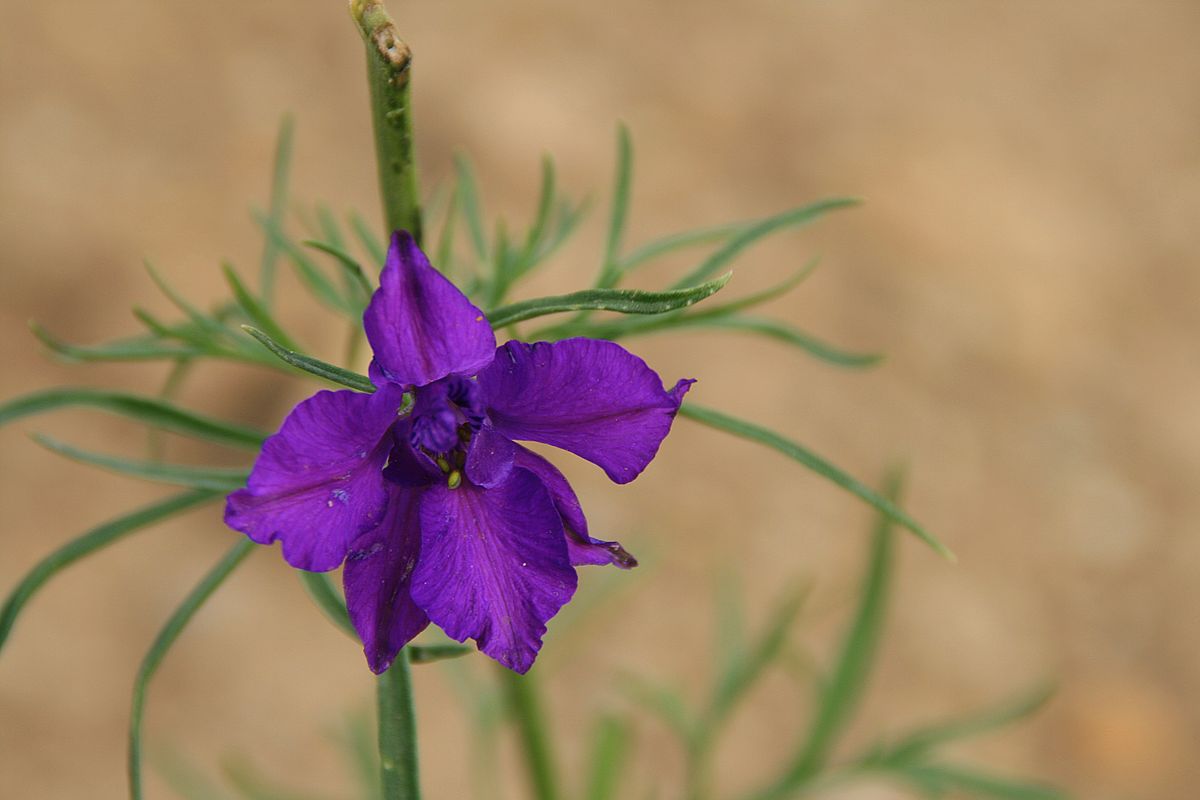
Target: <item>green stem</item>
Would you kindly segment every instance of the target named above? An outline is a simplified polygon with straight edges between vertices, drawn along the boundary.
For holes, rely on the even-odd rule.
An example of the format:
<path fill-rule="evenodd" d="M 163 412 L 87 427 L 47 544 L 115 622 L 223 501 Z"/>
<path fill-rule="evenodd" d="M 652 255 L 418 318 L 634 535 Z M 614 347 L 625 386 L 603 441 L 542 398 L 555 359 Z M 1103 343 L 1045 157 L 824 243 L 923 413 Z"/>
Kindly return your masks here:
<path fill-rule="evenodd" d="M 559 796 L 557 774 L 548 741 L 545 719 L 542 712 L 536 685 L 533 679 L 501 668 L 501 680 L 504 693 L 518 729 L 522 754 L 533 790 L 533 797 L 537 800 L 556 800 Z"/>
<path fill-rule="evenodd" d="M 406 648 L 401 650 L 392 666 L 377 679 L 378 734 L 381 770 L 382 796 L 386 800 L 420 800 L 416 738 L 416 723 L 412 700 L 411 681 L 408 652 Z"/>
<path fill-rule="evenodd" d="M 381 198 L 388 231 L 408 230 L 419 243 L 422 238 L 421 215 L 414 152 L 411 106 L 411 50 L 398 35 L 392 20 L 379 0 L 351 0 L 350 9 L 363 37 L 367 52 L 368 76 Z"/>
<path fill-rule="evenodd" d="M 411 51 L 399 36 L 393 21 L 379 0 L 350 0 L 350 12 L 364 40 L 380 192 L 387 232 L 407 229 L 420 244 L 422 238 L 421 210 L 414 155 L 411 108 Z M 377 679 L 378 739 L 381 768 L 382 796 L 385 800 L 419 800 L 417 743 L 408 649 L 402 649 L 390 669 Z"/>

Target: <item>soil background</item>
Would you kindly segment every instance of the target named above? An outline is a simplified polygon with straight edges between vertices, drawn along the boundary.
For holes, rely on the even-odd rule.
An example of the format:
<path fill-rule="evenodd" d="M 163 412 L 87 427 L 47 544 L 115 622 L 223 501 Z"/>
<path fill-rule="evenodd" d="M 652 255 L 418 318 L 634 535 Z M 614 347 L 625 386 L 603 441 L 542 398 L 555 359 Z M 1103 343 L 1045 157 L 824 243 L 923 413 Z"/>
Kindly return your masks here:
<path fill-rule="evenodd" d="M 958 552 L 953 566 L 906 537 L 881 665 L 848 744 L 999 701 L 1052 678 L 1059 694 L 1033 721 L 962 749 L 961 758 L 1055 781 L 1090 800 L 1195 798 L 1200 727 L 1200 537 L 1200 330 L 1197 214 L 1200 210 L 1200 4 L 1182 2 L 888 2 L 463 0 L 392 4 L 414 51 L 418 156 L 428 185 L 450 176 L 454 152 L 467 151 L 479 168 L 488 214 L 524 222 L 534 208 L 540 155 L 554 155 L 567 193 L 592 196 L 594 213 L 581 238 L 521 293 L 578 289 L 596 270 L 617 119 L 631 128 L 638 166 L 628 241 L 771 212 L 830 195 L 860 195 L 866 204 L 746 253 L 728 292 L 749 293 L 783 279 L 818 254 L 823 265 L 800 290 L 767 310 L 833 343 L 888 354 L 874 371 L 838 370 L 776 343 L 737 335 L 672 334 L 631 343 L 665 378 L 700 377 L 692 398 L 777 428 L 872 482 L 897 461 L 908 467 L 907 507 Z M 162 366 L 67 366 L 52 360 L 27 332 L 33 318 L 71 341 L 94 342 L 136 332 L 131 305 L 170 314 L 140 265 L 148 256 L 185 295 L 207 304 L 222 298 L 221 258 L 253 272 L 262 247 L 248 208 L 265 204 L 274 134 L 285 111 L 298 122 L 294 197 L 378 216 L 361 47 L 343 4 L 334 0 L 0 3 L 0 396 L 66 383 L 156 391 Z M 587 464 L 562 457 L 599 535 L 619 539 L 648 563 L 547 644 L 550 700 L 571 779 L 578 777 L 594 713 L 629 709 L 616 676 L 633 672 L 698 693 L 710 673 L 714 586 L 737 580 L 756 622 L 795 579 L 815 587 L 796 636 L 820 662 L 831 653 L 852 601 L 871 516 L 854 498 L 773 454 L 681 421 L 653 467 L 635 484 L 615 488 Z M 130 539 L 57 577 L 28 607 L 0 659 L 0 797 L 51 799 L 124 797 L 124 739 L 132 674 L 162 620 L 232 539 L 212 506 Z M 274 781 L 333 797 L 349 778 L 328 732 L 371 703 L 371 682 L 358 650 L 319 616 L 275 553 L 257 553 L 196 619 L 165 663 L 151 693 L 147 731 L 159 760 L 184 757 L 214 775 L 248 761 Z M 62 461 L 26 438 L 35 429 L 87 447 L 136 454 L 145 441 L 139 429 L 94 412 L 26 420 L 0 432 L 0 589 L 6 591 L 47 552 L 87 528 L 165 492 Z M 729 792 L 756 785 L 783 756 L 805 717 L 807 697 L 783 676 L 754 696 L 723 744 L 718 783 Z M 423 666 L 418 675 L 424 775 L 430 799 L 470 797 L 472 748 L 450 672 Z M 197 370 L 180 402 L 269 428 L 312 386 L 247 367 Z M 680 758 L 659 725 L 641 722 L 626 797 L 676 796 Z M 316 352 L 336 358 L 345 327 L 307 305 L 289 276 L 283 316 Z M 523 796 L 507 743 L 495 796 Z M 657 286 L 688 265 L 686 258 L 643 273 L 638 285 Z M 172 459 L 239 459 L 171 441 Z M 843 791 L 847 799 L 900 796 L 883 784 Z M 594 594 L 613 577 L 591 570 L 583 579 Z M 170 796 L 156 776 L 149 796 Z"/>

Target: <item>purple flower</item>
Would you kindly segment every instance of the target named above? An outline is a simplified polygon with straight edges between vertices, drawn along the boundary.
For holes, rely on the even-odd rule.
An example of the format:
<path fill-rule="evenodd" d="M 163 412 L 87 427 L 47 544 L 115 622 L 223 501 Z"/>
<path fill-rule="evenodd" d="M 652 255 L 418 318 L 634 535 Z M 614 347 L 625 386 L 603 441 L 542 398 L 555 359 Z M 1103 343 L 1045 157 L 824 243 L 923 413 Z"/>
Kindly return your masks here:
<path fill-rule="evenodd" d="M 665 437 L 691 380 L 680 380 L 670 392 L 643 361 L 612 342 L 582 338 L 530 344 L 512 340 L 498 347 L 484 314 L 432 266 L 407 232 L 394 235 L 380 284 L 364 315 L 364 327 L 375 356 L 370 371 L 376 392 L 321 391 L 297 405 L 263 447 L 245 488 L 229 495 L 224 521 L 261 545 L 280 540 L 284 559 L 295 568 L 325 572 L 344 564 L 344 587 L 351 620 L 361 637 L 370 669 L 386 671 L 401 648 L 431 621 L 456 640 L 475 639 L 479 650 L 522 674 L 533 664 L 549 619 L 571 598 L 578 582 L 574 566 L 585 564 L 637 565 L 620 544 L 591 538 L 578 498 L 554 465 L 514 441 L 535 441 L 568 450 L 600 466 L 617 484 L 631 481 L 647 467 Z"/>

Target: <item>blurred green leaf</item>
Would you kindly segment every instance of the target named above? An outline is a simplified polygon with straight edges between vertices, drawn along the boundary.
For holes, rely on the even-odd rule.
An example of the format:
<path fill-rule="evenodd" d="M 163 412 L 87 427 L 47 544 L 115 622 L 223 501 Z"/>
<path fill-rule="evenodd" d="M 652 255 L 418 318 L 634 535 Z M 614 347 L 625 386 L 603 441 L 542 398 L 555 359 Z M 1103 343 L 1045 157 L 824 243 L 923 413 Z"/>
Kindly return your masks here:
<path fill-rule="evenodd" d="M 615 169 L 613 194 L 610 209 L 609 222 L 604 254 L 599 278 L 596 284 L 597 288 L 612 288 L 620 278 L 621 272 L 619 260 L 621 246 L 627 223 L 632 180 L 633 158 L 631 137 L 626 126 L 622 124 L 618 126 L 617 139 L 617 156 Z"/>
<path fill-rule="evenodd" d="M 764 800 L 788 797 L 798 788 L 810 782 L 825 765 L 834 745 L 860 703 L 875 657 L 882 631 L 890 580 L 894 540 L 891 515 L 880 514 L 872 539 L 869 562 L 858 594 L 859 604 L 828 679 L 819 687 L 815 713 L 804 741 L 785 773 L 768 789 L 755 795 L 756 800 Z M 892 504 L 898 500 L 900 485 L 899 475 L 891 475 L 882 495 Z"/>
<path fill-rule="evenodd" d="M 976 798 L 993 798 L 997 800 L 1066 800 L 1066 794 L 1050 786 L 992 775 L 968 768 L 946 765 L 913 765 L 897 770 L 895 774 L 929 795 L 937 798 L 949 791 L 962 792 Z"/>
<path fill-rule="evenodd" d="M 486 263 L 491 259 L 485 231 L 486 227 L 484 220 L 477 182 L 472 165 L 464 155 L 458 154 L 454 158 L 457 177 L 457 187 L 456 192 L 461 213 L 466 222 L 470 239 L 476 255 L 481 263 Z"/>
<path fill-rule="evenodd" d="M 778 659 L 782 652 L 789 632 L 808 595 L 808 586 L 794 587 L 774 611 L 766 627 L 749 648 L 741 649 L 733 654 L 728 667 L 719 677 L 710 703 L 703 716 L 699 727 L 715 732 L 726 720 L 738 703 L 763 675 L 766 669 Z"/>
<path fill-rule="evenodd" d="M 378 265 L 381 271 L 386 260 L 387 244 L 381 240 L 361 215 L 356 212 L 352 212 L 349 217 L 351 226 L 364 250 L 368 253 L 373 263 Z"/>
<path fill-rule="evenodd" d="M 764 318 L 740 316 L 684 319 L 683 324 L 733 331 L 742 331 L 760 334 L 800 348 L 816 358 L 840 367 L 853 368 L 864 368 L 874 366 L 883 360 L 883 355 L 875 353 L 860 353 L 843 350 L 820 340 L 787 324 Z"/>
<path fill-rule="evenodd" d="M 689 746 L 695 734 L 695 727 L 693 721 L 681 696 L 676 689 L 655 685 L 637 676 L 624 675 L 619 686 L 625 694 L 642 710 L 648 711 L 659 718 L 677 737 L 684 745 Z"/>
<path fill-rule="evenodd" d="M 524 676 L 502 667 L 497 667 L 496 672 L 509 711 L 509 715 L 517 730 L 519 749 L 530 782 L 531 796 L 537 800 L 557 800 L 560 796 L 560 785 L 556 760 L 547 721 L 542 708 L 541 693 L 536 672 Z"/>
<path fill-rule="evenodd" d="M 118 392 L 87 388 L 66 387 L 40 391 L 13 399 L 0 405 L 0 427 L 21 418 L 62 408 L 87 407 L 103 410 L 161 429 L 217 443 L 256 450 L 261 446 L 265 433 L 248 427 L 204 416 L 182 409 L 162 400 Z"/>
<path fill-rule="evenodd" d="M 831 211 L 856 205 L 859 201 L 851 198 L 833 198 L 783 212 L 765 219 L 733 236 L 719 249 L 693 270 L 675 283 L 671 288 L 681 288 L 694 285 L 719 272 L 745 249 L 767 236 L 783 229 L 798 227 L 811 223 Z"/>
<path fill-rule="evenodd" d="M 552 213 L 555 207 L 556 189 L 556 172 L 553 160 L 548 156 L 543 156 L 541 164 L 541 182 L 537 207 L 534 219 L 525 239 L 522 256 L 522 261 L 525 271 L 537 261 L 540 247 L 547 232 Z"/>
<path fill-rule="evenodd" d="M 593 734 L 593 740 L 588 763 L 587 779 L 583 790 L 583 800 L 616 800 L 625 772 L 626 765 L 633 745 L 633 728 L 625 718 L 604 714 L 596 723 Z"/>
<path fill-rule="evenodd" d="M 72 345 L 58 340 L 37 323 L 30 323 L 31 332 L 47 347 L 66 360 L 79 362 L 102 361 L 136 361 L 193 358 L 204 354 L 203 350 L 193 347 L 161 342 L 157 337 L 142 336 L 89 346 Z"/>
<path fill-rule="evenodd" d="M 1042 708 L 1054 693 L 1054 685 L 1046 684 L 995 708 L 973 715 L 924 727 L 902 737 L 895 743 L 881 748 L 889 762 L 902 762 L 915 760 L 923 757 L 938 746 L 987 733 L 1025 718 Z"/>
<path fill-rule="evenodd" d="M 32 438 L 40 445 L 71 460 L 120 474 L 152 481 L 193 488 L 217 491 L 232 491 L 244 486 L 247 476 L 246 470 L 186 466 L 130 459 L 87 451 L 68 445 L 46 435 L 34 434 Z"/>
<path fill-rule="evenodd" d="M 198 332 L 214 342 L 219 342 L 221 338 L 227 338 L 232 336 L 231 331 L 218 321 L 207 315 L 191 304 L 170 286 L 158 270 L 149 260 L 144 260 L 144 267 L 152 280 L 166 298 L 184 314 Z"/>
<path fill-rule="evenodd" d="M 640 265 L 681 249 L 719 243 L 748 228 L 753 223 L 735 222 L 673 234 L 656 239 L 636 249 L 620 261 L 621 273 L 628 273 Z"/>
<path fill-rule="evenodd" d="M 256 339 L 281 360 L 290 366 L 336 384 L 342 385 L 363 392 L 372 392 L 376 389 L 367 377 L 341 368 L 291 350 L 274 341 L 262 331 L 250 326 L 243 326 L 244 330 Z"/>
<path fill-rule="evenodd" d="M 262 775 L 245 756 L 238 754 L 224 759 L 222 766 L 222 771 L 225 778 L 243 800 L 330 800 L 328 795 L 310 793 L 277 786 Z"/>
<path fill-rule="evenodd" d="M 945 558 L 954 560 L 953 553 L 895 504 L 806 448 L 766 428 L 735 418 L 724 413 L 688 402 L 680 408 L 680 415 L 733 435 L 771 447 L 858 497 L 913 533 Z"/>
<path fill-rule="evenodd" d="M 289 238 L 277 224 L 266 215 L 257 211 L 252 214 L 255 221 L 286 256 L 295 268 L 298 276 L 313 296 L 332 310 L 355 318 L 358 313 L 353 303 L 345 297 L 329 279 L 325 272 L 310 259 L 293 240 Z"/>
<path fill-rule="evenodd" d="M 319 573 L 296 569 L 296 573 L 310 597 L 329 620 L 355 641 L 359 642 L 359 637 L 349 617 L 345 602 L 341 594 L 333 585 L 328 573 Z"/>
<path fill-rule="evenodd" d="M 94 553 L 134 532 L 204 503 L 220 498 L 222 493 L 208 490 L 181 493 L 129 513 L 93 528 L 62 546 L 44 558 L 25 575 L 8 597 L 0 611 L 0 649 L 4 645 L 19 614 L 31 597 L 51 578 L 63 569 L 81 559 Z"/>
<path fill-rule="evenodd" d="M 271 183 L 268 218 L 273 227 L 281 230 L 287 208 L 288 182 L 293 146 L 294 125 L 290 115 L 285 115 L 281 120 L 276 142 Z M 267 237 L 264 244 L 260 270 L 260 290 L 264 308 L 270 308 L 273 299 L 275 273 L 280 246 L 274 237 Z"/>
<path fill-rule="evenodd" d="M 272 338 L 290 348 L 295 349 L 296 345 L 266 309 L 253 295 L 247 288 L 231 264 L 225 263 L 222 267 L 224 275 L 238 305 L 248 321 L 268 333 Z"/>
<path fill-rule="evenodd" d="M 549 314 L 575 310 L 603 310 L 629 314 L 658 314 L 689 306 L 714 294 L 725 286 L 733 274 L 728 273 L 716 279 L 688 289 L 659 292 L 623 289 L 587 289 L 564 295 L 538 298 L 514 303 L 489 312 L 487 317 L 493 328 L 499 329 L 514 323 Z"/>
<path fill-rule="evenodd" d="M 380 783 L 380 772 L 378 748 L 373 722 L 369 714 L 360 711 L 347 715 L 336 739 L 341 744 L 349 765 L 357 780 L 361 799 L 366 800 L 384 800 Z"/>
<path fill-rule="evenodd" d="M 160 746 L 151 749 L 148 755 L 153 770 L 160 775 L 171 790 L 177 795 L 185 800 L 228 800 L 230 795 L 193 763 L 176 750 Z"/>
<path fill-rule="evenodd" d="M 173 613 L 157 636 L 143 659 L 133 686 L 128 744 L 128 773 L 132 800 L 139 800 L 143 797 L 141 761 L 142 747 L 142 727 L 146 695 L 149 683 L 169 650 L 195 614 L 224 581 L 255 547 L 255 543 L 239 535 L 238 540 L 203 578 Z"/>
<path fill-rule="evenodd" d="M 346 290 L 350 298 L 347 302 L 351 302 L 357 307 L 364 308 L 375 290 L 359 262 L 338 246 L 325 242 L 310 240 L 304 240 L 302 244 L 325 253 L 333 257 L 341 269 Z"/>
<path fill-rule="evenodd" d="M 444 274 L 453 274 L 454 242 L 458 220 L 461 212 L 460 193 L 457 185 L 451 192 L 446 209 L 438 239 L 434 266 Z"/>

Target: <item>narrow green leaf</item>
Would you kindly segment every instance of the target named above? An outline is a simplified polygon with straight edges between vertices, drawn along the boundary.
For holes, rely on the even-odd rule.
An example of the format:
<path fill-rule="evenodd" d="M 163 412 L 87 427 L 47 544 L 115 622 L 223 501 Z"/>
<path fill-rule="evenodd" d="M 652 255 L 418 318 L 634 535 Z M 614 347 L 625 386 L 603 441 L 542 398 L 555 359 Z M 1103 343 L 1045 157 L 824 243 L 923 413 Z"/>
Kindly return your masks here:
<path fill-rule="evenodd" d="M 276 142 L 269 200 L 269 218 L 274 228 L 282 229 L 287 206 L 288 182 L 292 154 L 294 125 L 290 115 L 285 115 L 281 120 Z M 260 290 L 264 306 L 268 308 L 272 305 L 275 273 L 280 248 L 278 241 L 269 235 L 264 242 L 260 274 Z"/>
<path fill-rule="evenodd" d="M 359 637 L 349 617 L 344 599 L 334 586 L 328 574 L 311 572 L 303 570 L 295 570 L 310 597 L 327 618 L 336 626 L 357 642 Z"/>
<path fill-rule="evenodd" d="M 238 540 L 185 598 L 181 605 L 174 611 L 155 639 L 140 665 L 133 687 L 128 742 L 128 774 L 131 800 L 142 800 L 142 728 L 147 690 L 150 682 L 168 651 L 196 613 L 214 592 L 255 547 L 255 543 L 239 535 Z"/>
<path fill-rule="evenodd" d="M 256 339 L 281 360 L 297 369 L 317 376 L 331 382 L 364 392 L 372 392 L 376 389 L 367 377 L 341 368 L 291 350 L 274 341 L 265 333 L 250 326 L 243 326 L 244 330 Z"/>
<path fill-rule="evenodd" d="M 165 748 L 161 744 L 147 753 L 153 771 L 161 777 L 171 791 L 183 800 L 229 800 L 230 795 L 201 769 L 176 750 Z"/>
<path fill-rule="evenodd" d="M 222 760 L 222 772 L 225 779 L 233 788 L 242 800 L 332 800 L 329 795 L 309 793 L 282 787 L 266 777 L 243 755 L 235 754 Z"/>
<path fill-rule="evenodd" d="M 610 715 L 600 717 L 595 726 L 587 776 L 583 796 L 584 800 L 616 800 L 618 792 L 632 746 L 632 728 L 626 719 Z"/>
<path fill-rule="evenodd" d="M 232 265 L 224 262 L 222 269 L 227 282 L 239 307 L 245 315 L 248 321 L 265 331 L 277 341 L 292 349 L 296 347 L 292 340 L 270 314 L 266 307 L 261 304 L 246 287 Z"/>
<path fill-rule="evenodd" d="M 695 326 L 734 331 L 741 331 L 759 334 L 798 347 L 813 356 L 828 363 L 845 368 L 867 368 L 879 364 L 884 358 L 883 354 L 851 352 L 831 345 L 787 324 L 766 318 L 743 316 L 699 317 L 689 320 L 680 320 L 683 326 Z"/>
<path fill-rule="evenodd" d="M 477 183 L 472 165 L 464 155 L 458 153 L 455 157 L 455 165 L 458 179 L 457 192 L 463 216 L 466 222 L 473 247 L 480 262 L 487 263 L 490 257 L 485 231 L 485 226 Z"/>
<path fill-rule="evenodd" d="M 672 688 L 654 685 L 636 676 L 625 675 L 619 688 L 640 708 L 657 716 L 684 745 L 689 745 L 695 734 L 695 726 L 683 700 L 678 691 Z"/>
<path fill-rule="evenodd" d="M 938 746 L 987 733 L 1030 716 L 1044 706 L 1054 693 L 1054 686 L 1047 683 L 1011 701 L 980 713 L 949 721 L 931 725 L 907 734 L 894 744 L 886 747 L 886 759 L 891 762 L 910 761 L 922 757 Z"/>
<path fill-rule="evenodd" d="M 516 726 L 521 757 L 524 762 L 530 785 L 530 793 L 534 800 L 557 800 L 561 793 L 558 769 L 547 720 L 543 712 L 539 688 L 535 675 L 521 675 L 504 668 L 498 668 L 497 672 L 512 720 Z"/>
<path fill-rule="evenodd" d="M 1067 795 L 1061 791 L 1046 785 L 992 775 L 969 768 L 947 765 L 914 765 L 899 770 L 897 774 L 927 791 L 944 793 L 950 791 L 964 792 L 975 798 L 994 798 L 998 800 L 1066 800 Z"/>
<path fill-rule="evenodd" d="M 342 270 L 346 284 L 347 291 L 352 293 L 357 299 L 357 304 L 364 306 L 374 290 L 361 265 L 351 256 L 339 247 L 325 242 L 306 240 L 302 244 L 325 253 L 334 257 Z"/>
<path fill-rule="evenodd" d="M 780 657 L 787 639 L 787 635 L 808 595 L 808 585 L 794 587 L 775 610 L 765 629 L 750 647 L 736 654 L 728 669 L 720 676 L 703 723 L 700 727 L 715 731 L 765 672 L 767 668 Z"/>
<path fill-rule="evenodd" d="M 620 261 L 620 269 L 622 273 L 628 273 L 642 264 L 686 248 L 720 243 L 745 230 L 755 223 L 734 222 L 678 233 L 658 238 L 636 249 Z"/>
<path fill-rule="evenodd" d="M 860 201 L 850 198 L 834 198 L 787 211 L 764 220 L 743 230 L 729 239 L 726 244 L 710 256 L 697 267 L 674 284 L 671 288 L 680 288 L 694 285 L 719 272 L 745 249 L 767 236 L 780 230 L 802 226 L 811 223 L 830 211 L 855 205 Z"/>
<path fill-rule="evenodd" d="M 461 210 L 460 193 L 457 185 L 451 192 L 439 235 L 436 253 L 436 268 L 446 274 L 453 273 L 454 249 L 454 240 L 457 228 L 457 222 Z"/>
<path fill-rule="evenodd" d="M 458 658 L 474 652 L 476 648 L 460 644 L 440 644 L 420 645 L 410 644 L 405 647 L 409 652 L 409 659 L 411 664 L 424 664 Z"/>
<path fill-rule="evenodd" d="M 18 397 L 0 405 L 0 427 L 21 418 L 66 407 L 91 407 L 129 418 L 160 429 L 232 446 L 253 449 L 259 448 L 266 434 L 251 428 L 189 412 L 162 400 L 118 392 L 86 388 L 56 388 Z"/>
<path fill-rule="evenodd" d="M 872 540 L 869 563 L 859 593 L 859 605 L 830 676 L 820 692 L 817 711 L 798 762 L 797 771 L 810 775 L 824 763 L 838 735 L 842 732 L 860 701 L 875 658 L 882 632 L 892 569 L 893 521 L 889 515 L 880 514 Z M 899 494 L 899 476 L 892 476 L 883 494 L 889 501 L 896 502 Z"/>
<path fill-rule="evenodd" d="M 203 332 L 209 339 L 216 341 L 223 337 L 231 336 L 229 329 L 219 322 L 201 311 L 190 303 L 180 294 L 173 289 L 153 264 L 148 259 L 143 262 L 149 276 L 165 297 L 183 313 L 197 330 Z"/>
<path fill-rule="evenodd" d="M 538 203 L 533 222 L 526 236 L 522 256 L 522 271 L 526 271 L 536 263 L 538 250 L 542 241 L 555 206 L 556 186 L 556 174 L 554 162 L 549 156 L 543 156 L 541 164 L 542 170 Z"/>
<path fill-rule="evenodd" d="M 336 218 L 329 208 L 321 203 L 316 206 L 316 215 L 323 239 L 335 248 L 345 251 L 347 246 L 342 230 Z"/>
<path fill-rule="evenodd" d="M 617 155 L 614 179 L 614 188 L 610 210 L 608 231 L 600 277 L 596 284 L 597 288 L 610 288 L 615 285 L 621 274 L 619 265 L 620 251 L 627 223 L 632 179 L 633 161 L 631 137 L 626 126 L 622 124 L 618 126 L 617 141 Z"/>
<path fill-rule="evenodd" d="M 373 728 L 373 722 L 368 714 L 358 711 L 347 715 L 337 739 L 342 746 L 349 767 L 354 774 L 362 800 L 387 800 L 381 795 L 379 756 Z"/>
<path fill-rule="evenodd" d="M 32 438 L 39 444 L 53 452 L 75 461 L 124 475 L 162 483 L 216 491 L 233 491 L 244 485 L 247 477 L 246 470 L 195 467 L 129 459 L 81 450 L 41 434 L 34 434 Z"/>
<path fill-rule="evenodd" d="M 386 261 L 387 245 L 378 236 L 360 214 L 352 212 L 349 217 L 351 226 L 362 247 L 367 251 L 373 263 L 378 265 L 381 271 Z"/>
<path fill-rule="evenodd" d="M 955 560 L 954 555 L 948 548 L 892 502 L 806 448 L 768 429 L 689 402 L 684 404 L 679 411 L 680 415 L 733 435 L 771 447 L 853 494 L 913 533 L 945 558 Z"/>
<path fill-rule="evenodd" d="M 72 540 L 44 558 L 24 576 L 0 609 L 0 649 L 4 645 L 19 614 L 28 601 L 49 579 L 68 566 L 141 529 L 201 504 L 221 497 L 221 493 L 213 491 L 188 491 L 144 507 L 102 524 Z"/>
<path fill-rule="evenodd" d="M 818 261 L 814 258 L 792 277 L 772 287 L 725 303 L 712 303 L 695 310 L 682 310 L 649 317 L 629 317 L 598 323 L 589 322 L 582 326 L 569 323 L 537 333 L 556 335 L 582 335 L 613 340 L 629 336 L 701 324 L 711 319 L 729 317 L 735 313 L 773 300 L 792 290 L 807 278 L 816 268 Z"/>
<path fill-rule="evenodd" d="M 315 297 L 331 309 L 354 317 L 357 313 L 354 307 L 329 280 L 327 276 L 282 230 L 275 222 L 261 212 L 255 211 L 253 217 L 255 221 L 271 239 L 275 241 L 280 251 L 287 255 L 301 280 Z"/>
<path fill-rule="evenodd" d="M 873 534 L 868 565 L 858 594 L 859 604 L 828 679 L 819 686 L 815 713 L 806 736 L 787 771 L 769 789 L 755 796 L 756 800 L 775 800 L 789 796 L 815 778 L 825 764 L 834 745 L 859 705 L 881 636 L 891 574 L 892 552 L 894 544 L 893 520 L 888 514 L 880 514 Z M 899 475 L 891 475 L 883 493 L 890 502 L 895 502 L 899 492 Z"/>
<path fill-rule="evenodd" d="M 188 321 L 171 325 L 163 322 L 145 309 L 135 306 L 132 310 L 133 316 L 146 327 L 153 336 L 161 340 L 175 340 L 185 345 L 193 347 L 201 354 L 216 357 L 237 357 L 229 349 L 218 343 L 212 332 L 203 329 Z"/>
<path fill-rule="evenodd" d="M 549 314 L 567 311 L 590 310 L 603 310 L 629 314 L 659 314 L 690 306 L 716 293 L 728 283 L 733 273 L 727 273 L 717 279 L 686 289 L 655 292 L 651 291 L 620 289 L 587 289 L 564 295 L 539 298 L 517 302 L 489 312 L 487 316 L 493 328 L 498 329 L 514 323 Z"/>
<path fill-rule="evenodd" d="M 201 349 L 162 342 L 155 337 L 147 336 L 118 340 L 91 346 L 81 346 L 69 344 L 57 339 L 37 323 L 30 323 L 31 332 L 47 347 L 66 360 L 79 362 L 102 361 L 138 361 L 189 358 L 205 354 Z"/>

